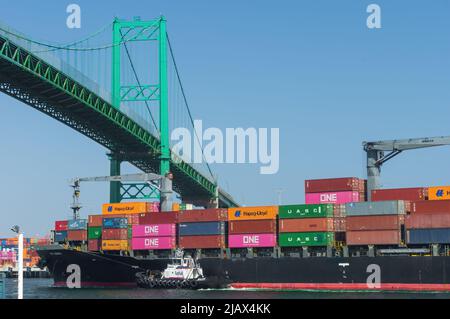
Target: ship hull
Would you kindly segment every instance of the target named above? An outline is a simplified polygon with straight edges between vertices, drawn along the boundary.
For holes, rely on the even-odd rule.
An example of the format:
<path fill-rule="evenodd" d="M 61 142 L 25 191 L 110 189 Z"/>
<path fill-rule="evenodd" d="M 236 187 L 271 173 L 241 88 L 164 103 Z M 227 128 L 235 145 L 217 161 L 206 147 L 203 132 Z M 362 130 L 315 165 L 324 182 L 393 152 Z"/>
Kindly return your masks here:
<path fill-rule="evenodd" d="M 324 290 L 329 290 L 432 291 L 450 291 L 450 257 L 438 257 L 380 256 L 373 257 L 329 258 L 324 257 L 304 258 L 283 257 L 279 258 L 257 258 L 235 259 L 205 258 L 198 260 L 206 276 L 225 278 L 231 282 L 231 287 L 238 288 Z M 136 287 L 136 273 L 148 270 L 157 271 L 163 271 L 170 260 L 166 259 L 139 259 L 131 257 L 98 253 L 91 253 L 60 249 L 42 250 L 38 252 L 54 279 L 55 287 L 70 287 L 73 282 L 73 265 L 78 266 L 80 287 Z"/>

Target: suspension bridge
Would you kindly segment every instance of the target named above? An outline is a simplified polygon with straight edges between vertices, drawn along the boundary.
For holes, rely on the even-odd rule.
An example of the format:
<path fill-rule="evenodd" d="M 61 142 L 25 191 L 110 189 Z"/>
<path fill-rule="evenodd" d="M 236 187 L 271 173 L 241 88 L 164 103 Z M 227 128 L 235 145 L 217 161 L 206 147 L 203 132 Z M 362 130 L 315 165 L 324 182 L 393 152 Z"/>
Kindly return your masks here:
<path fill-rule="evenodd" d="M 128 20 L 117 19 L 93 34 L 73 43 L 59 44 L 35 40 L 5 25 L 0 25 L 0 91 L 32 107 L 78 131 L 109 150 L 110 176 L 120 175 L 121 162 L 127 162 L 146 173 L 156 173 L 164 176 L 173 175 L 173 188 L 185 202 L 204 207 L 233 207 L 238 205 L 228 193 L 221 189 L 208 163 L 194 164 L 172 150 L 170 136 L 171 130 L 178 127 L 188 128 L 194 132 L 195 142 L 200 143 L 200 137 L 195 134 L 194 123 L 166 28 L 166 21 L 164 16 L 154 20 L 144 21 L 139 18 Z M 110 182 L 110 202 L 118 202 L 128 199 L 158 198 L 158 194 L 146 184 Z"/>

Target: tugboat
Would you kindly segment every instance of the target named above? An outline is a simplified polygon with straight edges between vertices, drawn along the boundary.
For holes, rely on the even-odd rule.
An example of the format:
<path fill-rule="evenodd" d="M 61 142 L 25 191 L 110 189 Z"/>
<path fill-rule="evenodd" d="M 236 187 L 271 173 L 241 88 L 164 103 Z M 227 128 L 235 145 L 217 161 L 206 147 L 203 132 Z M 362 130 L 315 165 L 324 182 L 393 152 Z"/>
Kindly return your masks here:
<path fill-rule="evenodd" d="M 202 268 L 194 258 L 190 256 L 184 256 L 183 250 L 177 250 L 174 257 L 163 272 L 153 271 L 149 270 L 145 272 L 136 273 L 136 282 L 138 286 L 142 288 L 159 289 L 191 289 L 226 288 L 228 284 L 227 280 L 221 279 L 217 277 L 212 277 L 206 278 L 203 274 Z"/>

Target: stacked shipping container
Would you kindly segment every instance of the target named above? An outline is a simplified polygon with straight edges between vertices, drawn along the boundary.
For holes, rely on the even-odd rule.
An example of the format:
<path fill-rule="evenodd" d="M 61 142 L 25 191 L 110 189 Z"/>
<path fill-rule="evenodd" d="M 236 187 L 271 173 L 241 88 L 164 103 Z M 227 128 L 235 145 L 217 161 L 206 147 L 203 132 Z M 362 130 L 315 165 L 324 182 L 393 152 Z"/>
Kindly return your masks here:
<path fill-rule="evenodd" d="M 365 201 L 366 197 L 366 181 L 362 179 L 353 177 L 349 178 L 338 178 L 328 179 L 306 180 L 305 183 L 305 204 L 344 204 L 350 202 L 354 202 Z"/>

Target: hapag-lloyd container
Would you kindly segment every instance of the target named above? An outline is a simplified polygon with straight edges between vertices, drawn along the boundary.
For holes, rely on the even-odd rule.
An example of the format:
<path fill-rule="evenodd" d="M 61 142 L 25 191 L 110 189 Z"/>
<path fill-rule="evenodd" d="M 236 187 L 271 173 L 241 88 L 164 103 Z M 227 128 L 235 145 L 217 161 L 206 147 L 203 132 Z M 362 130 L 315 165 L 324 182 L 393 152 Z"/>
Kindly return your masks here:
<path fill-rule="evenodd" d="M 183 249 L 212 249 L 225 248 L 225 235 L 209 235 L 207 236 L 183 236 L 179 238 L 179 242 L 178 246 Z"/>
<path fill-rule="evenodd" d="M 345 210 L 346 216 L 357 216 L 380 215 L 394 215 L 405 214 L 409 210 L 407 202 L 401 200 L 399 201 L 389 201 L 369 202 L 349 203 L 345 205 Z"/>
<path fill-rule="evenodd" d="M 127 251 L 129 247 L 128 240 L 102 240 L 101 242 L 102 246 L 102 250 L 107 251 Z"/>
<path fill-rule="evenodd" d="M 309 205 L 289 205 L 279 206 L 279 219 L 294 218 L 314 218 L 329 217 L 333 216 L 333 204 L 311 204 Z"/>
<path fill-rule="evenodd" d="M 429 187 L 428 190 L 428 196 L 429 200 L 446 200 L 450 199 L 450 186 L 440 186 L 436 187 Z"/>
<path fill-rule="evenodd" d="M 305 204 L 343 204 L 353 202 L 359 202 L 361 199 L 360 193 L 355 191 L 346 191 L 342 192 L 336 192 L 314 193 L 305 193 Z"/>
<path fill-rule="evenodd" d="M 159 212 L 159 203 L 155 202 L 129 202 L 125 203 L 109 203 L 102 206 L 102 215 L 121 214 L 135 214 L 155 212 Z"/>
<path fill-rule="evenodd" d="M 334 227 L 334 223 L 333 218 L 304 218 L 302 219 L 281 219 L 279 222 L 279 232 L 282 233 L 308 232 L 326 232 L 333 231 Z"/>
<path fill-rule="evenodd" d="M 290 247 L 313 246 L 329 246 L 333 243 L 334 239 L 334 233 L 330 232 L 300 232 L 296 233 L 279 233 L 279 247 Z"/>
<path fill-rule="evenodd" d="M 132 228 L 132 236 L 133 238 L 142 237 L 154 237 L 171 236 L 175 236 L 176 234 L 176 224 L 152 224 L 150 225 L 133 225 Z"/>
<path fill-rule="evenodd" d="M 174 249 L 176 244 L 176 241 L 175 237 L 150 237 L 146 238 L 133 238 L 132 241 L 132 249 L 135 250 L 157 250 Z"/>
<path fill-rule="evenodd" d="M 428 196 L 428 188 L 421 187 L 419 188 L 409 188 L 387 189 L 380 189 L 372 190 L 371 197 L 371 201 L 380 201 L 399 200 L 403 200 L 416 201 L 425 200 Z"/>
<path fill-rule="evenodd" d="M 228 208 L 228 220 L 259 220 L 276 219 L 278 212 L 278 206 L 259 206 L 255 207 L 250 207 Z"/>
<path fill-rule="evenodd" d="M 228 240 L 228 246 L 231 248 L 238 248 L 267 247 L 272 247 L 276 246 L 276 235 L 274 234 L 234 234 L 233 235 L 229 235 Z"/>
<path fill-rule="evenodd" d="M 346 177 L 342 178 L 331 178 L 325 179 L 305 180 L 305 192 L 308 193 L 331 192 L 336 191 L 362 191 L 364 188 L 365 180 L 354 177 Z"/>

